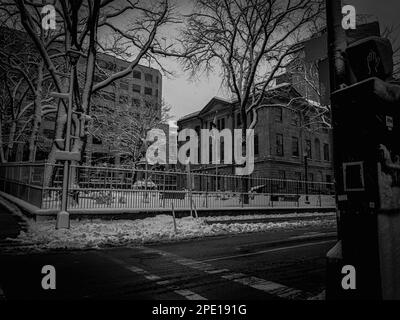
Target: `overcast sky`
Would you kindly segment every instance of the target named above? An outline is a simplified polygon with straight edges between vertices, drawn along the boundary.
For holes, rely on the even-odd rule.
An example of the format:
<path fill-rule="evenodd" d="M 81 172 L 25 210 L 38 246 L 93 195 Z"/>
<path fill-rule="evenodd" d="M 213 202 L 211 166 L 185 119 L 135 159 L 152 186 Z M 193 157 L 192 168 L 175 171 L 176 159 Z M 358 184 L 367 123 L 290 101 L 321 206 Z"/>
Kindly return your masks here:
<path fill-rule="evenodd" d="M 163 96 L 166 102 L 172 106 L 172 114 L 176 120 L 184 115 L 201 109 L 212 97 L 216 96 L 227 97 L 226 93 L 220 86 L 221 80 L 217 72 L 208 76 L 202 75 L 195 81 L 189 81 L 188 74 L 182 73 L 180 65 L 168 59 L 166 62 L 168 68 L 177 72 L 176 76 L 170 79 L 163 77 Z M 347 0 L 346 3 L 354 5 L 358 14 L 371 14 L 377 17 L 381 25 L 381 30 L 386 25 L 400 25 L 400 0 Z M 191 11 L 193 0 L 177 0 L 180 12 L 187 13 Z M 170 30 L 169 36 L 176 35 L 175 30 Z"/>

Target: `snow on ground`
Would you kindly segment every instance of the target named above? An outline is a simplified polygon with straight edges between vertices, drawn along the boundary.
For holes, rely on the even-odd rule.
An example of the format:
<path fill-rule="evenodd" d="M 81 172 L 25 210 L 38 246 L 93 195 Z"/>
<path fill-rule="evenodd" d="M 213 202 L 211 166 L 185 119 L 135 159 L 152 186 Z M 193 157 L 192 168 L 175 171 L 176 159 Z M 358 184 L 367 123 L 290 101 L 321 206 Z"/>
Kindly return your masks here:
<path fill-rule="evenodd" d="M 22 232 L 16 240 L 21 244 L 29 246 L 31 250 L 62 249 L 79 249 L 98 248 L 108 246 L 118 246 L 130 244 L 141 244 L 153 242 L 176 241 L 185 239 L 198 238 L 209 236 L 223 235 L 284 229 L 292 229 L 310 226 L 314 226 L 322 228 L 335 226 L 335 221 L 331 220 L 292 221 L 284 222 L 252 223 L 214 224 L 210 225 L 205 222 L 205 218 L 197 218 L 187 217 L 176 219 L 177 227 L 177 233 L 174 232 L 173 217 L 166 215 L 157 215 L 159 216 L 135 220 L 116 220 L 112 221 L 98 220 L 71 220 L 71 229 L 55 230 L 55 221 L 30 222 L 28 232 Z"/>

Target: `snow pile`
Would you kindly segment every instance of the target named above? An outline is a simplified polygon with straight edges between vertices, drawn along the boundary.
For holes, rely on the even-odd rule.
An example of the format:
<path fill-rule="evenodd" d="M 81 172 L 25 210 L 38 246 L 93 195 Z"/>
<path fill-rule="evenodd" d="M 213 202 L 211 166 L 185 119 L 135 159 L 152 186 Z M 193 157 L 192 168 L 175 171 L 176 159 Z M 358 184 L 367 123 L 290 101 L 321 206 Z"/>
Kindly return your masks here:
<path fill-rule="evenodd" d="M 77 249 L 96 248 L 108 246 L 118 246 L 130 244 L 140 244 L 163 241 L 179 241 L 179 240 L 209 236 L 254 232 L 279 229 L 283 228 L 287 229 L 291 229 L 310 226 L 316 226 L 320 228 L 335 226 L 335 222 L 331 220 L 299 221 L 259 223 L 243 223 L 223 224 L 218 223 L 210 225 L 206 223 L 204 218 L 197 218 L 187 217 L 176 219 L 177 227 L 177 233 L 174 232 L 173 217 L 166 215 L 157 215 L 159 216 L 136 220 L 116 220 L 112 221 L 98 220 L 71 220 L 71 229 L 65 229 L 55 230 L 55 221 L 35 222 L 30 222 L 28 231 L 20 234 L 16 241 L 36 249 L 60 249 L 64 248 Z"/>

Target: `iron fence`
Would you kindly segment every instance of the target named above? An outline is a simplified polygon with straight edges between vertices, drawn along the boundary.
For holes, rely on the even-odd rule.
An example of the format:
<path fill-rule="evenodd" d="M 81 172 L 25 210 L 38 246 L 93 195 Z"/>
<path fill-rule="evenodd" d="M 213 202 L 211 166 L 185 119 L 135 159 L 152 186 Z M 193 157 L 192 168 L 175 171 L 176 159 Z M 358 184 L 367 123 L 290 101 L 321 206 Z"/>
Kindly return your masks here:
<path fill-rule="evenodd" d="M 262 177 L 249 176 L 243 177 L 237 176 L 148 170 L 131 168 L 75 166 L 70 166 L 68 209 L 116 209 L 120 208 L 135 209 L 150 209 L 171 208 L 172 204 L 176 209 L 210 209 L 248 207 L 255 207 L 259 208 L 276 207 L 335 206 L 334 185 L 331 183 L 273 179 Z M 60 209 L 63 174 L 63 167 L 57 164 L 39 163 L 9 163 L 0 165 L 0 190 L 17 197 L 43 209 Z"/>

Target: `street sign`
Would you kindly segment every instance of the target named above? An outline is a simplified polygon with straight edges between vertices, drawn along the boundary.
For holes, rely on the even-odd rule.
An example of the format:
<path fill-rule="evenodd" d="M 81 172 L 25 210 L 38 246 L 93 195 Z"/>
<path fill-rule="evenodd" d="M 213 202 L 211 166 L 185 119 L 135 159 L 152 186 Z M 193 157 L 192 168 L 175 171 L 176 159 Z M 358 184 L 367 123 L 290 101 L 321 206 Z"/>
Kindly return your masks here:
<path fill-rule="evenodd" d="M 55 154 L 55 156 L 56 160 L 73 161 L 80 161 L 81 159 L 81 157 L 80 152 L 73 152 L 61 151 L 57 151 Z"/>

